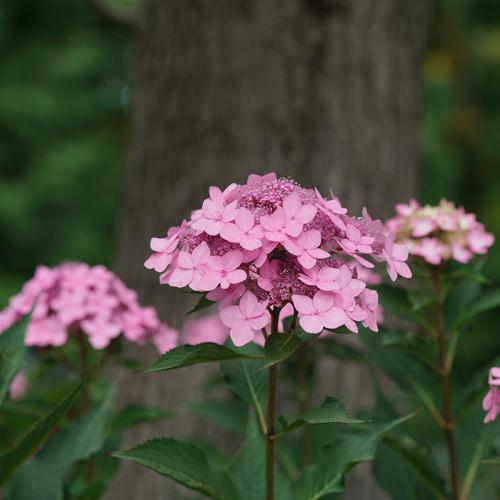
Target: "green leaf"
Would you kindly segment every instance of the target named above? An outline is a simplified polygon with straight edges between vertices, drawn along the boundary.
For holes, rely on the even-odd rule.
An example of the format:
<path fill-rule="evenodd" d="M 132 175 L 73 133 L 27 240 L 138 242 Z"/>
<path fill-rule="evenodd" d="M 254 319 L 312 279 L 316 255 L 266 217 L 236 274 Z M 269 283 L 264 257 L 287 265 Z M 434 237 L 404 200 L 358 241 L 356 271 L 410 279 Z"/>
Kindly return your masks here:
<path fill-rule="evenodd" d="M 173 416 L 175 414 L 159 408 L 152 408 L 137 404 L 133 404 L 127 406 L 117 413 L 111 420 L 108 425 L 107 433 L 112 434 L 119 433 L 128 428 L 143 423 L 162 419 Z"/>
<path fill-rule="evenodd" d="M 482 460 L 481 463 L 485 464 L 500 465 L 500 457 L 496 457 L 496 458 Z"/>
<path fill-rule="evenodd" d="M 203 310 L 208 308 L 212 306 L 215 302 L 208 299 L 207 299 L 205 293 L 200 299 L 193 309 L 192 309 L 185 315 L 189 315 Z"/>
<path fill-rule="evenodd" d="M 343 403 L 338 399 L 331 397 L 327 397 L 321 405 L 295 416 L 280 416 L 279 421 L 282 427 L 278 436 L 292 432 L 306 424 L 313 425 L 333 423 L 354 424 L 367 423 L 367 420 L 361 420 L 351 417 L 347 412 Z"/>
<path fill-rule="evenodd" d="M 380 425 L 370 425 L 368 429 L 350 434 L 346 433 L 341 434 L 329 445 L 324 448 L 316 464 L 305 469 L 296 485 L 295 500 L 316 500 L 330 494 L 343 492 L 345 484 L 345 476 L 356 464 L 374 459 L 379 441 L 388 432 L 415 415 L 411 414 L 394 421 Z"/>
<path fill-rule="evenodd" d="M 177 369 L 197 364 L 203 363 L 242 359 L 254 359 L 257 357 L 245 353 L 244 349 L 237 351 L 229 347 L 213 343 L 208 342 L 195 345 L 182 345 L 175 348 L 162 355 L 146 372 L 156 372 Z"/>
<path fill-rule="evenodd" d="M 41 447 L 59 421 L 66 413 L 72 405 L 82 390 L 88 379 L 84 379 L 79 383 L 68 393 L 62 398 L 52 410 L 36 421 L 29 431 L 25 434 L 15 448 L 0 455 L 0 484 L 3 484 L 15 471 L 26 460 Z"/>
<path fill-rule="evenodd" d="M 236 486 L 242 500 L 261 500 L 265 498 L 265 443 L 262 433 L 260 433 L 254 416 L 251 414 L 248 423 L 245 442 L 238 452 L 228 471 Z M 283 473 L 277 462 L 275 465 L 275 498 L 285 500 L 293 497 L 292 488 L 290 481 Z"/>
<path fill-rule="evenodd" d="M 474 300 L 467 307 L 460 315 L 456 321 L 454 327 L 456 329 L 460 329 L 464 327 L 478 315 L 485 312 L 500 306 L 500 289 L 497 288 L 488 290 L 482 293 Z"/>
<path fill-rule="evenodd" d="M 118 458 L 131 460 L 175 481 L 188 488 L 202 493 L 211 498 L 223 500 L 236 500 L 240 498 L 231 480 L 225 471 L 217 468 L 202 449 L 191 443 L 168 438 L 161 438 L 147 441 L 127 451 L 117 452 L 112 455 Z"/>
<path fill-rule="evenodd" d="M 25 359 L 26 351 L 24 344 L 24 334 L 30 318 L 29 316 L 25 316 L 5 331 L 0 336 L 0 405 L 4 400 L 8 391 L 10 383 L 15 375 L 21 368 Z"/>
<path fill-rule="evenodd" d="M 301 344 L 301 339 L 292 332 L 290 333 L 272 333 L 267 339 L 265 344 L 266 358 L 266 362 L 262 368 L 264 369 L 281 362 L 292 356 Z"/>
<path fill-rule="evenodd" d="M 62 500 L 63 496 L 64 479 L 69 470 L 76 462 L 87 459 L 100 450 L 103 446 L 105 435 L 105 429 L 110 413 L 114 387 L 112 387 L 94 408 L 53 436 L 39 454 L 30 462 L 23 466 L 8 485 L 5 500 Z"/>
<path fill-rule="evenodd" d="M 385 439 L 386 445 L 392 449 L 397 456 L 394 460 L 399 461 L 403 460 L 408 466 L 415 478 L 431 493 L 437 498 L 445 498 L 445 484 L 442 477 L 436 472 L 437 468 L 430 459 L 428 450 L 415 441 L 412 437 L 408 436 L 402 437 L 389 437 Z"/>

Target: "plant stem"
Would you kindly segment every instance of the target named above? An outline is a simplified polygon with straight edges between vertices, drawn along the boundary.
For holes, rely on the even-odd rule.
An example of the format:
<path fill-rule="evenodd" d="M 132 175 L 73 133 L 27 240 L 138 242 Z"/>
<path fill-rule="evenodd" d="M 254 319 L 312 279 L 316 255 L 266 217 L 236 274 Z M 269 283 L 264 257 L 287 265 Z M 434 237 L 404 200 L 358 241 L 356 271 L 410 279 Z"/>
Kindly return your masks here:
<path fill-rule="evenodd" d="M 274 500 L 274 442 L 275 424 L 276 402 L 277 365 L 274 365 L 269 368 L 269 390 L 267 416 L 266 456 L 266 500 Z"/>
<path fill-rule="evenodd" d="M 451 494 L 452 500 L 459 500 L 458 479 L 458 471 L 457 456 L 453 429 L 454 425 L 452 410 L 451 392 L 450 385 L 450 374 L 452 366 L 447 361 L 447 338 L 444 319 L 444 305 L 441 291 L 440 274 L 439 266 L 433 266 L 432 273 L 435 294 L 436 296 L 436 318 L 435 316 L 438 352 L 438 370 L 441 380 L 441 384 L 443 404 L 443 418 L 444 422 L 442 426 L 447 445 L 449 461 L 449 475 Z"/>
<path fill-rule="evenodd" d="M 278 365 L 276 364 L 269 367 L 268 392 L 267 421 L 266 446 L 265 464 L 266 468 L 266 500 L 274 500 L 274 445 L 275 431 L 276 409 L 276 393 L 277 381 Z M 278 331 L 278 326 L 280 309 L 274 309 L 271 313 L 272 320 L 271 329 L 271 334 Z"/>
<path fill-rule="evenodd" d="M 307 372 L 307 354 L 305 350 L 305 344 L 299 347 L 297 354 L 298 370 L 298 389 L 299 409 L 300 413 L 306 412 L 308 408 L 309 398 L 308 373 Z M 311 463 L 311 443 L 309 430 L 309 426 L 304 426 L 301 437 L 302 443 L 302 456 L 303 464 L 307 466 Z"/>

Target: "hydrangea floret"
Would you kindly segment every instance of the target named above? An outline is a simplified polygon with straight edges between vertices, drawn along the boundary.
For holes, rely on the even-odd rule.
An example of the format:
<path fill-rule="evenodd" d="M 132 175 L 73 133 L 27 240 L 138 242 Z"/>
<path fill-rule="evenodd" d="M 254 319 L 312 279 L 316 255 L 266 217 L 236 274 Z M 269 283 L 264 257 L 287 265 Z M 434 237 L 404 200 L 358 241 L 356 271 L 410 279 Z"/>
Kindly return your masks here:
<path fill-rule="evenodd" d="M 352 217 L 333 194 L 326 200 L 317 189 L 306 189 L 292 179 L 278 178 L 273 172 L 263 176 L 250 175 L 244 185 L 232 184 L 225 189 L 210 187 L 209 196 L 202 204 L 202 208 L 192 212 L 189 219 L 168 230 L 165 237 L 153 237 L 150 244 L 153 254 L 145 261 L 145 267 L 160 273 L 160 283 L 179 288 L 189 287 L 193 291 L 204 293 L 208 299 L 218 303 L 221 321 L 228 327 L 234 344 L 238 346 L 251 342 L 270 322 L 271 313 L 287 307 L 292 309 L 304 331 L 314 333 L 343 326 L 356 333 L 360 324 L 377 331 L 378 297 L 374 290 L 369 289 L 360 269 L 374 268 L 374 262 L 385 262 L 391 279 L 395 280 L 399 276 L 412 277 L 407 263 L 408 251 L 405 244 L 395 243 L 392 236 L 380 221 L 372 220 L 364 209 L 362 217 Z"/>
<path fill-rule="evenodd" d="M 118 277 L 103 266 L 92 266 L 76 262 L 67 262 L 53 268 L 42 266 L 37 268 L 33 278 L 26 282 L 20 293 L 11 298 L 7 307 L 0 314 L 0 334 L 23 316 L 32 313 L 25 334 L 25 345 L 30 346 L 45 347 L 49 346 L 58 347 L 64 345 L 72 335 L 80 333 L 86 335 L 91 346 L 99 350 L 108 347 L 112 340 L 120 336 L 133 343 L 142 344 L 148 341 L 152 341 L 160 352 L 164 352 L 178 344 L 178 333 L 160 321 L 154 308 L 140 306 L 136 292 L 126 287 Z"/>
<path fill-rule="evenodd" d="M 475 214 L 465 212 L 464 207 L 456 207 L 453 203 L 443 199 L 438 206 L 420 205 L 417 201 L 412 199 L 408 204 L 396 204 L 396 215 L 387 221 L 387 228 L 394 233 L 397 243 L 405 243 L 408 247 L 410 254 L 421 258 L 430 265 L 438 265 L 445 261 L 452 259 L 463 264 L 468 262 L 475 254 L 484 255 L 494 242 L 494 236 L 485 231 L 484 225 L 477 221 Z"/>

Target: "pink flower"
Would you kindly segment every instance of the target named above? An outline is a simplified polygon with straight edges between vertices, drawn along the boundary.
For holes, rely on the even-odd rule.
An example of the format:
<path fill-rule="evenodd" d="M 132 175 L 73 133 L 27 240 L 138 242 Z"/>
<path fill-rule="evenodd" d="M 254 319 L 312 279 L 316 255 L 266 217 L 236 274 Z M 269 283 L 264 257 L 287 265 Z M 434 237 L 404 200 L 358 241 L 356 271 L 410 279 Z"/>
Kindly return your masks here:
<path fill-rule="evenodd" d="M 473 254 L 472 252 L 471 252 L 465 247 L 458 243 L 453 243 L 451 246 L 451 250 L 452 256 L 454 259 L 460 263 L 466 263 L 472 258 Z"/>
<path fill-rule="evenodd" d="M 340 242 L 342 246 L 348 253 L 352 253 L 357 252 L 369 254 L 373 251 L 371 246 L 375 240 L 373 237 L 363 236 L 359 230 L 351 224 L 346 225 L 346 238 L 342 239 Z"/>
<path fill-rule="evenodd" d="M 408 258 L 408 249 L 406 245 L 394 243 L 394 239 L 389 236 L 386 240 L 385 248 L 383 252 L 387 265 L 387 271 L 392 281 L 396 280 L 398 275 L 409 279 L 412 275 L 410 268 L 405 262 Z"/>
<path fill-rule="evenodd" d="M 422 218 L 417 218 L 412 221 L 412 235 L 415 237 L 422 237 L 427 235 L 436 229 L 436 223 L 431 218 L 426 217 Z"/>
<path fill-rule="evenodd" d="M 413 250 L 413 254 L 420 256 L 428 263 L 434 265 L 439 265 L 444 256 L 446 249 L 439 241 L 433 238 L 424 238 L 415 246 Z"/>
<path fill-rule="evenodd" d="M 301 234 L 304 225 L 312 221 L 317 211 L 317 206 L 307 204 L 303 205 L 299 196 L 297 193 L 293 193 L 283 200 L 283 208 L 286 215 L 286 232 L 289 236 L 296 237 Z"/>
<path fill-rule="evenodd" d="M 269 181 L 276 181 L 277 179 L 276 173 L 272 172 L 269 173 L 264 175 L 252 174 L 249 175 L 247 181 L 247 186 L 254 186 L 265 183 Z"/>
<path fill-rule="evenodd" d="M 468 238 L 468 242 L 471 249 L 474 253 L 482 255 L 487 253 L 488 248 L 492 246 L 494 242 L 494 237 L 492 234 L 484 232 L 485 231 L 476 230 L 469 233 Z"/>
<path fill-rule="evenodd" d="M 324 328 L 334 329 L 346 323 L 348 318 L 345 313 L 340 307 L 336 307 L 333 295 L 322 291 L 317 291 L 313 298 L 302 295 L 293 295 L 292 299 L 294 307 L 299 313 L 299 322 L 304 331 L 310 333 L 321 333 Z"/>
<path fill-rule="evenodd" d="M 65 326 L 60 322 L 56 316 L 52 316 L 45 318 L 36 320 L 32 319 L 28 325 L 25 335 L 25 345 L 30 346 L 39 346 L 41 347 L 49 345 L 57 347 L 66 343 L 68 336 Z"/>
<path fill-rule="evenodd" d="M 279 272 L 279 263 L 276 259 L 270 262 L 266 261 L 260 269 L 258 274 L 256 275 L 257 279 L 258 286 L 264 290 L 271 291 L 273 287 L 272 281 L 278 276 Z"/>
<path fill-rule="evenodd" d="M 279 207 L 271 215 L 262 217 L 260 222 L 264 230 L 264 234 L 267 239 L 273 242 L 283 242 L 289 239 L 291 235 L 288 233 L 287 220 L 286 214 L 283 208 Z"/>
<path fill-rule="evenodd" d="M 347 209 L 343 208 L 339 200 L 332 196 L 332 200 L 327 200 L 323 198 L 320 192 L 315 188 L 315 192 L 317 200 L 317 207 L 330 218 L 331 221 L 338 227 L 343 230 L 345 230 L 345 225 L 343 221 L 337 215 L 343 215 L 347 213 Z"/>
<path fill-rule="evenodd" d="M 225 224 L 234 220 L 237 214 L 237 201 L 234 201 L 227 205 L 226 205 L 220 200 L 207 199 L 203 202 L 200 217 L 193 221 L 191 227 L 196 230 L 203 231 L 210 235 L 218 235 Z"/>
<path fill-rule="evenodd" d="M 178 254 L 178 266 L 171 275 L 168 282 L 170 286 L 181 288 L 189 285 L 195 290 L 209 290 L 215 288 L 216 284 L 211 288 L 212 281 L 209 277 L 208 287 L 204 287 L 206 280 L 211 270 L 211 261 L 210 250 L 206 242 L 202 242 L 193 250 L 192 254 L 182 251 Z"/>
<path fill-rule="evenodd" d="M 488 381 L 490 388 L 488 392 L 483 400 L 482 404 L 483 408 L 487 413 L 484 419 L 484 422 L 487 423 L 495 420 L 500 413 L 500 367 L 494 367 L 490 369 Z"/>
<path fill-rule="evenodd" d="M 245 290 L 245 286 L 241 284 L 237 284 L 235 285 L 231 285 L 229 288 L 225 289 L 218 287 L 211 291 L 207 292 L 206 298 L 210 300 L 218 303 L 219 309 L 221 309 L 233 304 L 244 294 Z"/>
<path fill-rule="evenodd" d="M 148 269 L 153 269 L 158 272 L 163 272 L 171 262 L 173 257 L 173 253 L 177 246 L 179 239 L 179 230 L 174 235 L 168 238 L 152 238 L 150 242 L 150 247 L 154 253 L 145 261 L 144 266 Z"/>
<path fill-rule="evenodd" d="M 206 280 L 201 280 L 199 285 L 201 290 L 212 290 L 219 286 L 223 289 L 228 289 L 230 285 L 239 283 L 245 280 L 247 276 L 246 272 L 241 269 L 238 269 L 242 262 L 242 252 L 233 249 L 221 257 L 217 256 L 212 257 L 209 262 L 209 270 L 205 279 Z"/>
<path fill-rule="evenodd" d="M 377 322 L 380 317 L 381 313 L 380 307 L 378 303 L 378 294 L 373 290 L 368 289 L 364 289 L 360 296 L 361 302 L 365 311 L 367 312 L 367 316 L 362 322 L 365 327 L 377 332 L 378 330 Z"/>
<path fill-rule="evenodd" d="M 239 208 L 234 223 L 228 223 L 223 226 L 220 232 L 221 237 L 228 241 L 235 243 L 239 243 L 243 248 L 249 251 L 252 251 L 262 247 L 263 231 L 259 225 L 255 225 L 255 221 L 253 216 L 250 211 L 244 208 Z"/>
<path fill-rule="evenodd" d="M 321 234 L 319 230 L 312 229 L 303 233 L 297 238 L 284 240 L 283 244 L 287 251 L 296 256 L 298 261 L 305 269 L 309 269 L 315 266 L 317 259 L 322 259 L 327 258 L 331 255 L 318 247 L 321 245 Z"/>
<path fill-rule="evenodd" d="M 23 371 L 17 373 L 11 381 L 9 387 L 9 392 L 11 400 L 19 400 L 23 399 L 27 391 L 28 383 L 28 379 Z"/>
<path fill-rule="evenodd" d="M 103 316 L 95 316 L 94 318 L 85 320 L 81 322 L 81 327 L 86 334 L 87 334 L 90 345 L 96 349 L 103 349 L 108 346 L 113 339 L 119 336 L 122 330 L 120 324 L 114 322 Z"/>
<path fill-rule="evenodd" d="M 320 268 L 316 266 L 310 269 L 306 269 L 304 273 L 299 275 L 299 279 L 304 283 L 310 286 L 314 286 L 321 290 L 326 291 L 340 290 L 341 286 L 335 281 L 339 275 L 339 269 L 325 266 L 325 267 Z"/>
<path fill-rule="evenodd" d="M 236 346 L 240 346 L 252 341 L 256 333 L 267 325 L 269 317 L 267 311 L 267 301 L 263 302 L 258 301 L 255 295 L 251 291 L 246 291 L 240 300 L 239 305 L 230 306 L 225 308 L 220 311 L 220 316 L 223 323 L 230 328 L 230 336 Z"/>

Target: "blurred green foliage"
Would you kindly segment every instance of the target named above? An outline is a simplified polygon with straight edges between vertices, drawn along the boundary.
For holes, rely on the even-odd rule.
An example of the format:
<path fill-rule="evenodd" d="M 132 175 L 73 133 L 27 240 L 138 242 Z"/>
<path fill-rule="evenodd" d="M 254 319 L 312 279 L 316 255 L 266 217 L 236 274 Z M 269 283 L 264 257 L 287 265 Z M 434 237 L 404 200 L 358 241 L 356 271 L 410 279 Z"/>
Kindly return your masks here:
<path fill-rule="evenodd" d="M 2 71 L 0 81 L 0 259 L 0 307 L 16 291 L 38 263 L 54 264 L 64 259 L 80 259 L 93 263 L 109 263 L 113 238 L 113 224 L 117 208 L 120 175 L 124 146 L 124 122 L 128 91 L 125 78 L 128 47 L 128 35 L 100 19 L 84 0 L 4 0 L 0 4 L 0 57 Z"/>

